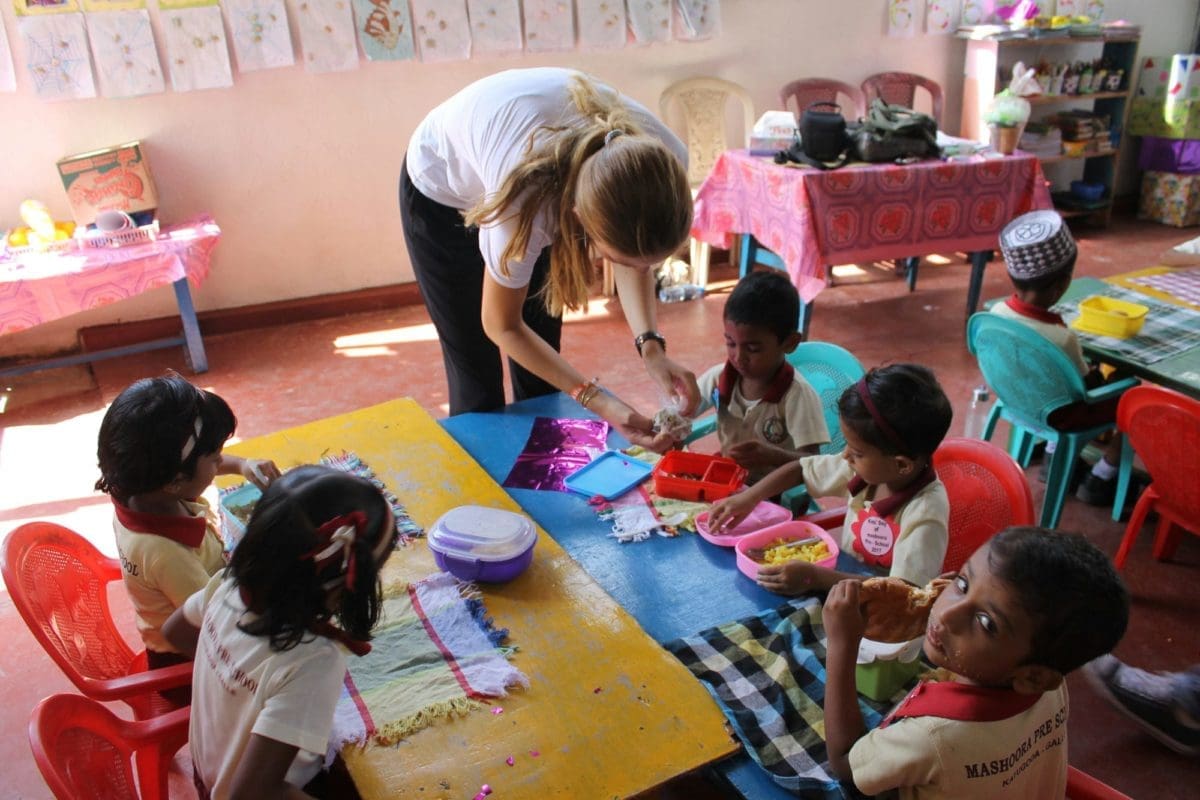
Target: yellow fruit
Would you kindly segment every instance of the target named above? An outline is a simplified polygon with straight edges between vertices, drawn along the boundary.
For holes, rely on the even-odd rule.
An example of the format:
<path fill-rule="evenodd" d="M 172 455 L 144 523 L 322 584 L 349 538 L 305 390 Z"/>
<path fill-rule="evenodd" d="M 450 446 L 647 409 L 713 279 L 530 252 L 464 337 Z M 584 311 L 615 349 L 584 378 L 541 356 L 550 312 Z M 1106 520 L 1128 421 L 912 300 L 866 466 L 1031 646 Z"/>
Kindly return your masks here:
<path fill-rule="evenodd" d="M 28 228 L 13 228 L 8 234 L 8 245 L 15 247 L 22 247 L 28 245 Z"/>

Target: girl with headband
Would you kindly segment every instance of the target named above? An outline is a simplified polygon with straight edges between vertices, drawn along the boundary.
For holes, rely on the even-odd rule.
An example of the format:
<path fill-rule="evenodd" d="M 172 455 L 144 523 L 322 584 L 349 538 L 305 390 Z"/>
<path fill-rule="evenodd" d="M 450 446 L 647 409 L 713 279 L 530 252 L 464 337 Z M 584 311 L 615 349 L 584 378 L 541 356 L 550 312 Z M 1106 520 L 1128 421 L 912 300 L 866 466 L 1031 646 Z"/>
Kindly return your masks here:
<path fill-rule="evenodd" d="M 240 475 L 263 489 L 280 474 L 273 461 L 241 458 L 223 452 L 223 446 L 236 430 L 237 420 L 224 398 L 199 388 L 174 372 L 161 377 L 138 380 L 122 391 L 107 410 L 100 426 L 97 451 L 101 476 L 94 488 L 110 495 L 113 503 L 113 527 L 125 585 L 146 650 L 149 669 L 156 669 L 189 660 L 164 638 L 160 626 L 181 603 L 208 582 L 210 576 L 226 564 L 216 516 L 202 495 L 217 474 Z M 187 705 L 189 694 L 185 687 L 166 694 L 174 704 Z"/>
<path fill-rule="evenodd" d="M 803 482 L 811 497 L 847 496 L 847 511 L 840 539 L 841 550 L 880 571 L 922 586 L 940 573 L 947 547 L 949 506 L 945 488 L 932 469 L 932 456 L 949 428 L 953 410 L 931 370 L 916 364 L 896 364 L 869 370 L 857 384 L 846 389 L 838 401 L 840 425 L 848 445 L 842 454 L 808 456 L 781 466 L 753 486 L 714 505 L 709 523 L 719 529 L 735 526 L 760 502 Z M 758 583 L 768 590 L 787 595 L 826 591 L 842 579 L 864 580 L 865 575 L 845 573 L 795 559 L 784 564 L 759 566 Z"/>
<path fill-rule="evenodd" d="M 686 176 L 686 147 L 642 105 L 571 69 L 537 68 L 504 71 L 471 84 L 436 108 L 416 127 L 400 175 L 400 207 L 407 248 L 418 284 L 441 343 L 449 387 L 450 414 L 492 410 L 505 405 L 501 352 L 509 358 L 514 401 L 562 391 L 613 425 L 633 443 L 662 450 L 673 442 L 667 433 L 654 434 L 652 420 L 588 378 L 559 354 L 563 311 L 584 308 L 599 259 L 611 261 L 632 344 L 650 376 L 688 414 L 700 402 L 694 374 L 666 357 L 666 339 L 657 331 L 653 268 L 678 250 L 689 237 L 693 206 Z"/>
<path fill-rule="evenodd" d="M 390 506 L 377 488 L 360 478 L 321 465 L 294 468 L 266 489 L 228 566 L 182 605 L 163 627 L 173 645 L 195 657 L 189 739 L 199 797 L 283 797 L 331 778 L 321 772 L 346 669 L 346 652 L 364 655 L 382 606 L 379 572 L 392 551 L 397 534 Z"/>

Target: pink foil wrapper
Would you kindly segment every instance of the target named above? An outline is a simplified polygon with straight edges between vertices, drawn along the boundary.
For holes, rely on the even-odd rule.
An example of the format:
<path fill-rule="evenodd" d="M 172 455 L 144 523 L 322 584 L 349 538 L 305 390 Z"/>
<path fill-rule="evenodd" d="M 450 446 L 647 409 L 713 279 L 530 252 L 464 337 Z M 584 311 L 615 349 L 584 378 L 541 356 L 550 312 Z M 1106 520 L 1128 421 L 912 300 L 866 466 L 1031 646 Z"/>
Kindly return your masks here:
<path fill-rule="evenodd" d="M 539 490 L 569 491 L 564 484 L 565 478 L 590 463 L 595 452 L 604 449 L 609 427 L 608 423 L 601 420 L 579 419 L 561 419 L 537 417 L 524 448 L 503 483 L 503 487 Z"/>

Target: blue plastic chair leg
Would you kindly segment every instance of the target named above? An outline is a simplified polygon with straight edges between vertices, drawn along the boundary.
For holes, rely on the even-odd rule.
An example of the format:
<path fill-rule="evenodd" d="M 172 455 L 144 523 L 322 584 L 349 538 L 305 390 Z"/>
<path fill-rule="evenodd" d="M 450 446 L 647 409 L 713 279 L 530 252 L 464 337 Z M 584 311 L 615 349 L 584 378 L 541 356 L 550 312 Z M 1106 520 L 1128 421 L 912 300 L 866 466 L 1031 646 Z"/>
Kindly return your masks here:
<path fill-rule="evenodd" d="M 1063 436 L 1058 439 L 1055 451 L 1052 457 L 1040 518 L 1040 526 L 1051 529 L 1056 527 L 1060 519 L 1063 506 L 1068 492 L 1075 463 L 1081 452 L 1082 444 L 1077 437 Z"/>
<path fill-rule="evenodd" d="M 990 441 L 995 429 L 996 424 L 1000 418 L 1003 407 L 1003 402 L 997 399 L 990 410 L 985 422 L 984 428 L 982 432 L 982 439 L 985 441 Z"/>
<path fill-rule="evenodd" d="M 756 255 L 757 247 L 753 236 L 749 234 L 744 234 L 741 236 L 739 262 L 739 278 L 745 277 L 753 267 L 756 261 Z"/>
<path fill-rule="evenodd" d="M 1127 438 L 1122 435 L 1121 454 L 1117 483 L 1112 514 L 1113 521 L 1119 521 L 1128 493 L 1131 481 L 1134 456 L 1134 451 Z"/>
<path fill-rule="evenodd" d="M 1023 468 L 1028 466 L 1032 458 L 1034 448 L 1037 442 L 1037 438 L 1030 431 L 1022 431 L 1018 457 L 1016 459 Z"/>

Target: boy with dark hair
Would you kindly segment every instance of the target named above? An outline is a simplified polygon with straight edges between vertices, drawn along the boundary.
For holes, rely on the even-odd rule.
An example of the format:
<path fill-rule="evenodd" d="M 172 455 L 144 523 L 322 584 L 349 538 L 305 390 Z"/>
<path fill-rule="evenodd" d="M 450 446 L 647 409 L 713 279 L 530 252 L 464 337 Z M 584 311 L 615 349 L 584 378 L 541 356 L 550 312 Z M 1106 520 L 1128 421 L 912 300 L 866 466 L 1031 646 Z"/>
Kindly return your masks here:
<path fill-rule="evenodd" d="M 1055 211 L 1041 210 L 1025 214 L 1011 221 L 1000 233 L 1000 245 L 1015 293 L 1004 302 L 992 306 L 992 313 L 1020 321 L 1062 349 L 1074 364 L 1089 388 L 1101 385 L 1105 379 L 1097 367 L 1088 365 L 1077 336 L 1064 322 L 1061 316 L 1048 310 L 1065 294 L 1071 282 L 1078 252 L 1076 244 L 1061 216 Z M 1078 498 L 1092 505 L 1108 505 L 1113 502 L 1120 455 L 1120 436 L 1114 434 L 1102 459 L 1098 460 L 1078 490 Z M 1048 420 L 1053 427 L 1068 430 L 1095 426 L 1107 422 L 1115 424 L 1116 407 L 1119 397 L 1115 397 L 1109 402 L 1094 404 L 1074 404 L 1055 410 Z M 1053 443 L 1047 443 L 1047 454 L 1054 453 Z"/>
<path fill-rule="evenodd" d="M 806 454 L 816 453 L 820 444 L 830 441 L 820 398 L 808 382 L 785 359 L 802 340 L 796 328 L 799 312 L 799 295 L 791 282 L 781 271 L 755 271 L 740 280 L 727 300 L 724 309 L 724 330 L 727 361 L 711 368 L 697 379 L 702 400 L 697 413 L 715 406 L 717 414 L 717 432 L 722 454 L 738 462 L 749 471 L 748 483 L 758 481 L 772 469 Z"/>
<path fill-rule="evenodd" d="M 980 547 L 937 598 L 931 611 L 924 643 L 925 658 L 951 676 L 940 682 L 922 681 L 874 730 L 867 733 L 857 701 L 855 663 L 865 623 L 858 599 L 858 582 L 846 580 L 833 588 L 821 613 L 828 640 L 825 706 L 826 745 L 833 772 L 868 795 L 899 788 L 900 798 L 1063 798 L 1066 785 L 1068 700 L 1063 676 L 1112 648 L 1123 635 L 1128 621 L 1129 595 L 1108 558 L 1082 536 L 1032 527 L 1013 527 L 1002 532 Z"/>

